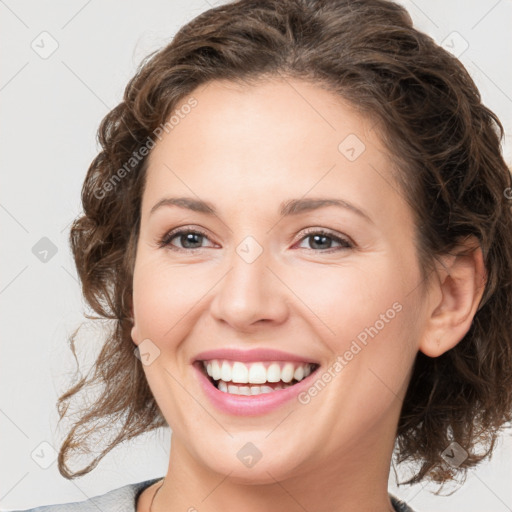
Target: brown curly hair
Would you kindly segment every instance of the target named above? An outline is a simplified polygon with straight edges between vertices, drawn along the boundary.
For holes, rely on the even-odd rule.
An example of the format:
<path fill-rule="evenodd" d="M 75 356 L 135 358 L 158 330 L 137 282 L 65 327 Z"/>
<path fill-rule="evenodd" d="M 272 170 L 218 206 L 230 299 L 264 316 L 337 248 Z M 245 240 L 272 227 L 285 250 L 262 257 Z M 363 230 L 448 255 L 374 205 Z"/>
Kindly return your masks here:
<path fill-rule="evenodd" d="M 140 434 L 167 425 L 147 383 L 140 360 L 134 354 L 131 312 L 132 280 L 143 193 L 149 141 L 154 141 L 180 101 L 190 96 L 198 85 L 221 79 L 247 84 L 278 77 L 302 78 L 339 95 L 376 121 L 381 137 L 397 164 L 401 184 L 415 218 L 419 261 L 425 278 L 432 271 L 435 258 L 452 250 L 460 240 L 474 234 L 481 244 L 487 276 L 484 293 L 470 330 L 455 347 L 435 359 L 418 352 L 397 427 L 396 461 L 420 463 L 419 470 L 406 484 L 428 479 L 441 483 L 454 479 L 492 453 L 499 432 L 512 418 L 512 218 L 506 196 L 512 180 L 499 148 L 504 130 L 497 116 L 482 104 L 480 94 L 464 66 L 429 37 L 414 28 L 405 8 L 386 0 L 240 0 L 210 9 L 183 26 L 168 45 L 146 57 L 126 87 L 123 100 L 101 120 L 98 136 L 102 148 L 89 167 L 82 191 L 83 215 L 75 220 L 70 230 L 70 241 L 85 299 L 100 319 L 113 320 L 115 328 L 108 335 L 90 373 L 58 398 L 59 422 L 67 415 L 70 401 L 85 391 L 90 398 L 94 386 L 100 391 L 93 403 L 82 409 L 59 450 L 58 463 L 60 474 L 69 479 L 86 474 L 115 446 Z M 69 471 L 67 460 L 72 454 L 91 454 L 95 435 L 111 432 L 113 421 L 122 421 L 117 435 L 109 441 L 102 437 L 104 449 L 83 470 Z M 446 467 L 440 454 L 455 440 L 470 454 L 458 468 Z M 75 358 L 76 330 L 69 340 Z"/>

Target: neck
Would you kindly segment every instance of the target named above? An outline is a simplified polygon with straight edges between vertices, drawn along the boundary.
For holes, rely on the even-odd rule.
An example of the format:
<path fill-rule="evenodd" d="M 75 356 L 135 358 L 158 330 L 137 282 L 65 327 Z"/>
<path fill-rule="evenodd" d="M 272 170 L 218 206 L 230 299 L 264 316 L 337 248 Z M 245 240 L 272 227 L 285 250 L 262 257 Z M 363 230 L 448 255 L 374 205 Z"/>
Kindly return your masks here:
<path fill-rule="evenodd" d="M 243 510 L 247 512 L 276 512 L 284 510 L 296 512 L 329 510 L 339 512 L 394 512 L 387 490 L 391 457 L 395 438 L 395 425 L 392 421 L 385 430 L 377 432 L 364 440 L 353 440 L 341 451 L 318 459 L 318 463 L 307 463 L 289 472 L 287 478 L 274 478 L 274 474 L 279 473 L 279 468 L 268 467 L 260 472 L 257 485 L 246 479 L 242 480 L 231 473 L 223 474 L 213 471 L 190 453 L 178 437 L 173 434 L 168 471 L 162 486 L 159 482 L 158 492 L 151 507 L 151 512 L 197 511 L 206 512 L 216 512 L 224 510 Z M 383 446 L 383 436 L 389 441 Z"/>

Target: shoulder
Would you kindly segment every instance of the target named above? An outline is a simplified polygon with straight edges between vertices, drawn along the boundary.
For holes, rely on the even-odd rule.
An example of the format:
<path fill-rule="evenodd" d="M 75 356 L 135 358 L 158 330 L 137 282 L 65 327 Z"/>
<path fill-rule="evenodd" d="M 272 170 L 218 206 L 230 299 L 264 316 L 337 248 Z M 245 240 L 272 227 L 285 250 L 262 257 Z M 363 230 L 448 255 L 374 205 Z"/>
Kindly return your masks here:
<path fill-rule="evenodd" d="M 392 504 L 396 512 L 416 512 L 411 508 L 406 504 L 406 503 L 395 496 L 391 494 L 389 494 Z"/>
<path fill-rule="evenodd" d="M 122 487 L 108 492 L 102 495 L 91 498 L 84 501 L 61 504 L 42 506 L 30 509 L 11 511 L 12 512 L 96 512 L 100 510 L 103 512 L 136 512 L 135 504 L 138 497 L 145 489 L 161 479 L 161 477 L 127 485 Z M 416 512 L 406 504 L 390 493 L 390 498 L 393 506 L 397 512 Z"/>
<path fill-rule="evenodd" d="M 30 509 L 11 511 L 12 512 L 97 512 L 101 509 L 101 512 L 136 512 L 136 500 L 143 491 L 145 489 L 162 478 L 162 477 L 126 485 L 95 497 L 90 498 L 84 501 L 60 504 L 42 506 Z"/>

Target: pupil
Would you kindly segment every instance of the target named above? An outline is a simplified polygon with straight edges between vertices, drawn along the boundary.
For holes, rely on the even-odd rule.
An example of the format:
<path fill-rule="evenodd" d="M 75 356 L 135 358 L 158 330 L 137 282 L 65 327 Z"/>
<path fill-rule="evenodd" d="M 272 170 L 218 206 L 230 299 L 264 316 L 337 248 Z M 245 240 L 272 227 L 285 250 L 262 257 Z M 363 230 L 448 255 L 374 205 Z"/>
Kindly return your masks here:
<path fill-rule="evenodd" d="M 324 235 L 313 235 L 314 242 L 313 243 L 313 244 L 317 244 L 319 239 L 324 241 L 323 242 L 323 243 L 329 245 L 329 243 L 327 242 L 325 242 L 325 240 L 329 240 L 329 237 Z M 322 242 L 319 242 L 320 245 L 322 245 Z M 325 247 L 320 247 L 323 248 L 327 248 Z"/>
<path fill-rule="evenodd" d="M 200 246 L 200 242 L 194 241 L 194 238 L 201 237 L 202 237 L 202 235 L 197 233 L 189 233 L 185 235 L 182 235 L 182 244 L 184 240 L 186 242 L 182 245 L 187 248 L 187 244 L 190 243 L 194 244 L 195 243 L 199 243 Z"/>

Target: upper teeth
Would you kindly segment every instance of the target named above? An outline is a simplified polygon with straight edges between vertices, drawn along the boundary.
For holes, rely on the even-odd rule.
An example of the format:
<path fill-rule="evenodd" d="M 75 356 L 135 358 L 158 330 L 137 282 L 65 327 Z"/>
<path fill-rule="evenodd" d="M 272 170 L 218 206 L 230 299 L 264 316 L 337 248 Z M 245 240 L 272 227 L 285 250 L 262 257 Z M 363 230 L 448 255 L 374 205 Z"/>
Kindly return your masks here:
<path fill-rule="evenodd" d="M 294 379 L 300 381 L 311 373 L 313 365 L 311 363 L 275 362 L 261 362 L 245 363 L 236 361 L 220 360 L 202 361 L 209 376 L 216 380 L 222 380 L 226 382 L 241 383 L 262 384 L 266 382 L 277 382 L 282 381 L 286 383 L 290 382 Z"/>

